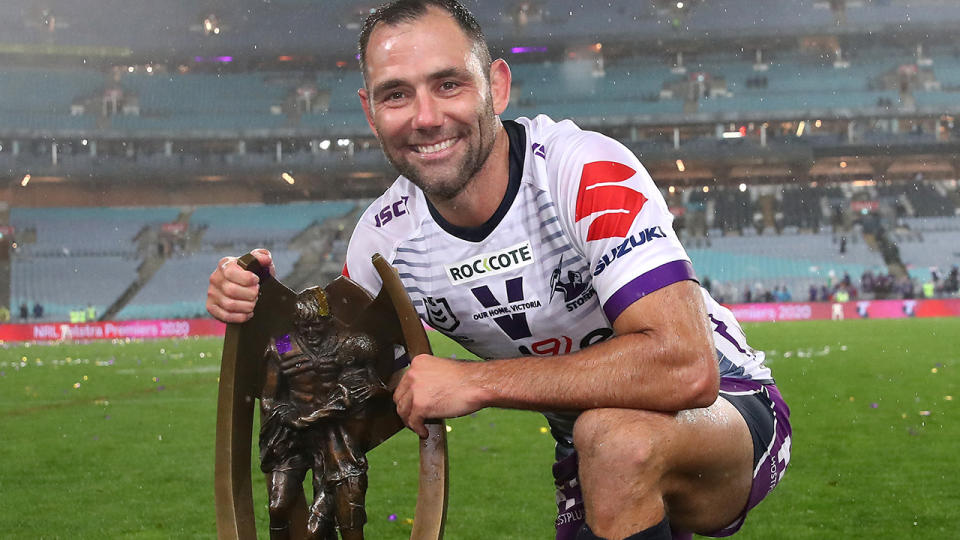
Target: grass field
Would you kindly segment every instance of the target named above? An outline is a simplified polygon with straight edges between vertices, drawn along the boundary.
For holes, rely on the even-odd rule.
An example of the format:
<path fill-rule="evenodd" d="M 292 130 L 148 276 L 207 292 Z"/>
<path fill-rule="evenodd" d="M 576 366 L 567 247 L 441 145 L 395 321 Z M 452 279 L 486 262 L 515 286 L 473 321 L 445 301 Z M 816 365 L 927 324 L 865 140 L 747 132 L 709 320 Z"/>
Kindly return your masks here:
<path fill-rule="evenodd" d="M 51 345 L 8 345 L 0 350 L 0 538 L 212 538 L 215 534 L 212 478 L 219 344 L 218 340 L 184 340 Z M 769 363 L 791 408 L 794 431 L 791 467 L 778 490 L 752 514 L 739 538 L 950 538 L 960 536 L 960 494 L 956 471 L 960 458 L 960 384 L 960 319 L 774 323 L 746 327 L 752 345 L 769 351 Z M 450 422 L 451 492 L 447 539 L 551 539 L 554 504 L 550 471 L 552 444 L 541 416 L 532 413 L 488 409 Z M 416 490 L 416 438 L 406 431 L 371 452 L 368 539 L 408 539 Z M 262 475 L 253 474 L 260 530 L 267 530 Z M 453 353 L 450 344 L 437 342 L 437 353 Z"/>

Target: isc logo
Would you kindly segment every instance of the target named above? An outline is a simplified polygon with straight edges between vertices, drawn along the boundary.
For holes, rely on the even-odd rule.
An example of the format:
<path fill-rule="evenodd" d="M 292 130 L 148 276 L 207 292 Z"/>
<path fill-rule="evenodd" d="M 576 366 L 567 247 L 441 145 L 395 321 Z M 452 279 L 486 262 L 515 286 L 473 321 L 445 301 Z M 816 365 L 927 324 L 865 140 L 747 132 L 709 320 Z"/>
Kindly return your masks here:
<path fill-rule="evenodd" d="M 375 216 L 376 227 L 381 227 L 385 225 L 393 219 L 401 216 L 407 214 L 406 204 L 409 197 L 404 195 L 401 199 L 393 203 L 382 208 Z"/>

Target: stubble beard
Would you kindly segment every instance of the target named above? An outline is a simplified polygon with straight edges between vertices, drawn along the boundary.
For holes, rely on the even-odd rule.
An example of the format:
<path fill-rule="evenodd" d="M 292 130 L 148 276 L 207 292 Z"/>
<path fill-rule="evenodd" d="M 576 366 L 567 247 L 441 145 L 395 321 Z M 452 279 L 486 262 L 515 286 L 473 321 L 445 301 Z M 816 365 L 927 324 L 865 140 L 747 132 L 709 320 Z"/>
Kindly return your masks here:
<path fill-rule="evenodd" d="M 464 191 L 484 165 L 492 152 L 496 138 L 497 119 L 493 109 L 492 101 L 488 97 L 480 108 L 476 127 L 478 135 L 475 139 L 462 138 L 461 141 L 467 144 L 466 150 L 459 164 L 455 165 L 453 174 L 444 174 L 428 175 L 409 160 L 399 157 L 403 150 L 396 152 L 391 151 L 382 139 L 378 140 L 385 156 L 398 173 L 412 182 L 432 201 L 448 201 L 453 199 Z"/>

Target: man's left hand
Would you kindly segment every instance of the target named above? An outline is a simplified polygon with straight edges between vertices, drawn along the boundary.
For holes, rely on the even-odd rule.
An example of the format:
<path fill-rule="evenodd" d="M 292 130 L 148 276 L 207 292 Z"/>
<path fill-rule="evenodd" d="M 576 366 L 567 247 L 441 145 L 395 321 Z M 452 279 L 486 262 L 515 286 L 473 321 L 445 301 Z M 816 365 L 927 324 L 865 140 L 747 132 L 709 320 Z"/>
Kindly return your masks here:
<path fill-rule="evenodd" d="M 393 398 L 397 406 L 397 411 L 404 423 L 422 438 L 426 438 L 428 433 L 424 422 L 429 419 L 443 419 L 464 416 L 483 408 L 483 389 L 476 381 L 479 364 L 448 359 L 424 354 L 415 357 L 401 379 Z"/>

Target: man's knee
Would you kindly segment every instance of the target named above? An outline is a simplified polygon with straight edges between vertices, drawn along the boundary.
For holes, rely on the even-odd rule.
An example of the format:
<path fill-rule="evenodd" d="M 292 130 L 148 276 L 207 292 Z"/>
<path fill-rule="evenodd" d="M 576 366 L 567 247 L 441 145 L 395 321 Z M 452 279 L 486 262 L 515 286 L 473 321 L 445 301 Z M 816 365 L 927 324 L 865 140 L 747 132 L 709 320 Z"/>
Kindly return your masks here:
<path fill-rule="evenodd" d="M 268 507 L 269 515 L 275 519 L 287 519 L 291 505 L 281 498 L 271 499 Z"/>
<path fill-rule="evenodd" d="M 599 467 L 607 472 L 619 470 L 629 470 L 635 473 L 658 470 L 660 461 L 658 453 L 662 446 L 657 443 L 659 433 L 655 426 L 657 413 L 644 411 L 616 409 L 592 409 L 582 413 L 576 422 L 574 428 L 574 445 L 578 453 L 581 471 Z"/>
<path fill-rule="evenodd" d="M 366 475 L 348 477 L 339 482 L 336 487 L 338 498 L 337 506 L 338 522 L 341 529 L 361 529 L 367 520 L 364 503 L 367 484 Z"/>
<path fill-rule="evenodd" d="M 268 487 L 269 493 L 268 509 L 269 513 L 272 518 L 285 518 L 288 514 L 296 502 L 302 491 L 298 492 L 299 484 L 294 479 L 281 474 L 275 473 L 271 479 Z"/>

